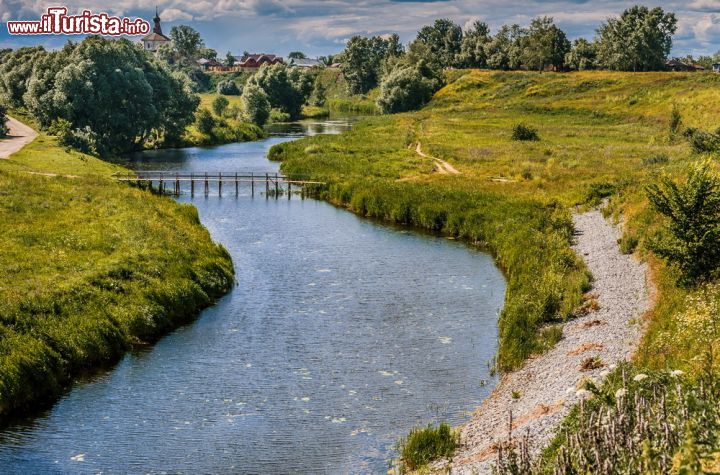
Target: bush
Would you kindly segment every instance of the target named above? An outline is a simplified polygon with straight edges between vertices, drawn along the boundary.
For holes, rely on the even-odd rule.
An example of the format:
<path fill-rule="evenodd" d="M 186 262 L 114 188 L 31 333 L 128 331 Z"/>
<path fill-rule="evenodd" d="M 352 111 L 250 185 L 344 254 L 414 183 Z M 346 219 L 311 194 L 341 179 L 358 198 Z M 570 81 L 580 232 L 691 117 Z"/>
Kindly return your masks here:
<path fill-rule="evenodd" d="M 677 104 L 673 104 L 670 117 L 669 128 L 671 138 L 673 138 L 679 133 L 682 122 L 682 117 L 677 106 Z"/>
<path fill-rule="evenodd" d="M 442 84 L 435 74 L 421 62 L 414 66 L 400 66 L 386 75 L 381 84 L 377 105 L 382 113 L 397 113 L 417 109 L 421 107 L 431 99 L 433 94 Z"/>
<path fill-rule="evenodd" d="M 432 461 L 442 458 L 446 458 L 452 456 L 458 443 L 458 437 L 446 423 L 442 422 L 436 427 L 429 425 L 425 428 L 418 428 L 411 430 L 407 438 L 400 441 L 398 448 L 401 458 L 401 469 L 404 473 L 407 470 L 415 470 Z"/>
<path fill-rule="evenodd" d="M 215 119 L 210 111 L 206 109 L 201 109 L 198 113 L 196 117 L 196 125 L 199 131 L 206 135 L 211 135 L 212 131 L 216 124 Z"/>
<path fill-rule="evenodd" d="M 693 151 L 697 153 L 713 153 L 720 152 L 720 135 L 717 131 L 714 133 L 696 129 L 687 129 L 685 135 L 688 136 L 690 145 Z"/>
<path fill-rule="evenodd" d="M 270 103 L 266 94 L 258 85 L 250 84 L 244 90 L 242 97 L 243 106 L 246 118 L 250 121 L 261 126 L 265 124 L 270 116 Z"/>
<path fill-rule="evenodd" d="M 87 126 L 81 129 L 74 129 L 69 121 L 64 119 L 57 119 L 49 126 L 49 134 L 57 136 L 58 142 L 61 146 L 73 148 L 81 152 L 96 155 L 102 155 L 105 151 L 102 146 L 95 133 Z"/>
<path fill-rule="evenodd" d="M 227 109 L 229 102 L 227 98 L 221 95 L 217 97 L 213 100 L 212 107 L 216 115 L 222 117 Z"/>
<path fill-rule="evenodd" d="M 233 80 L 225 80 L 218 83 L 217 89 L 217 93 L 223 95 L 240 95 L 243 93 Z"/>
<path fill-rule="evenodd" d="M 641 162 L 643 166 L 647 166 L 659 164 L 663 164 L 668 163 L 669 159 L 668 155 L 664 154 L 657 154 L 651 156 L 642 158 Z"/>
<path fill-rule="evenodd" d="M 512 140 L 519 141 L 538 141 L 539 139 L 537 129 L 534 128 L 521 123 L 513 126 L 512 136 Z"/>
<path fill-rule="evenodd" d="M 668 218 L 668 226 L 662 233 L 650 240 L 650 249 L 678 266 L 685 281 L 696 281 L 710 276 L 720 265 L 720 179 L 716 173 L 710 171 L 708 162 L 704 162 L 691 167 L 686 183 L 678 185 L 668 176 L 662 177 L 658 182 L 647 186 L 647 192 L 651 205 L 661 214 Z"/>
<path fill-rule="evenodd" d="M 6 109 L 4 105 L 0 103 L 0 137 L 6 137 L 9 132 L 9 130 L 7 124 L 7 120 Z"/>

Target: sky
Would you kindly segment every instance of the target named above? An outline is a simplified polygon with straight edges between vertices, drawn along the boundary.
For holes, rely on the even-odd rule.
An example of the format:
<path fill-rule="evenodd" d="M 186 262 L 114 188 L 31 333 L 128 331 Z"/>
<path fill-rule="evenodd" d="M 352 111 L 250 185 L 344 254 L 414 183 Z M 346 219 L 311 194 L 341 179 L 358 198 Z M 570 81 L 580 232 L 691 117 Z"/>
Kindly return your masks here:
<path fill-rule="evenodd" d="M 290 51 L 300 50 L 312 57 L 340 52 L 348 38 L 354 35 L 379 35 L 398 33 L 405 44 L 411 41 L 419 28 L 439 18 L 448 18 L 465 27 L 477 19 L 487 22 L 494 33 L 501 24 L 527 24 L 534 16 L 551 15 L 571 40 L 580 37 L 592 38 L 598 25 L 610 16 L 616 16 L 639 1 L 609 0 L 259 0 L 63 0 L 0 0 L 0 48 L 39 44 L 55 49 L 73 37 L 54 36 L 32 37 L 9 36 L 5 22 L 9 20 L 36 20 L 48 6 L 66 5 L 71 13 L 87 9 L 95 13 L 107 12 L 116 15 L 152 19 L 157 5 L 162 21 L 163 31 L 167 34 L 172 26 L 183 24 L 190 25 L 201 33 L 207 46 L 216 49 L 222 58 L 229 51 L 237 55 L 244 51 L 273 53 L 285 56 Z M 720 0 L 669 0 L 641 3 L 650 7 L 659 6 L 676 14 L 678 23 L 672 55 L 679 56 L 687 54 L 712 54 L 720 50 Z"/>

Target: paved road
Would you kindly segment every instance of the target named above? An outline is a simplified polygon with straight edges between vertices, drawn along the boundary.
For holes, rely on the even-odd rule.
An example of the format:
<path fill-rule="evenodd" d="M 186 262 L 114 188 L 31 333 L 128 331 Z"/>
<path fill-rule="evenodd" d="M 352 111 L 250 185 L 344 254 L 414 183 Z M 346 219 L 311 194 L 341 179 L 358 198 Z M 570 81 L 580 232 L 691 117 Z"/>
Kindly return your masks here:
<path fill-rule="evenodd" d="M 18 151 L 37 136 L 37 134 L 33 129 L 13 118 L 8 116 L 7 124 L 9 128 L 9 136 L 0 140 L 0 159 L 6 159 L 12 154 Z"/>

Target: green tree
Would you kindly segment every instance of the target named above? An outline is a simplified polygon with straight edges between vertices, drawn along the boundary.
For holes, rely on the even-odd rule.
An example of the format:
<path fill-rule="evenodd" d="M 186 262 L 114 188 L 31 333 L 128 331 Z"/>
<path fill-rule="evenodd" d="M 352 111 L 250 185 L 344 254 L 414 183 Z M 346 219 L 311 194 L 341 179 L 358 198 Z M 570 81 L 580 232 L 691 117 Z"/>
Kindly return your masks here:
<path fill-rule="evenodd" d="M 188 25 L 173 26 L 170 32 L 170 37 L 176 50 L 181 58 L 187 62 L 193 61 L 198 58 L 199 51 L 204 47 L 204 43 L 199 32 Z"/>
<path fill-rule="evenodd" d="M 299 51 L 293 51 L 288 54 L 288 58 L 291 59 L 306 59 L 307 57 L 303 52 Z"/>
<path fill-rule="evenodd" d="M 211 112 L 207 109 L 204 108 L 199 110 L 197 114 L 195 123 L 196 123 L 197 130 L 206 135 L 213 135 L 213 129 L 216 125 L 216 121 L 214 117 Z"/>
<path fill-rule="evenodd" d="M 254 84 L 250 84 L 244 88 L 242 99 L 243 107 L 246 118 L 252 122 L 261 126 L 265 124 L 269 118 L 271 106 L 266 93 L 258 86 Z"/>
<path fill-rule="evenodd" d="M 597 56 L 596 45 L 583 38 L 579 38 L 574 41 L 571 50 L 565 55 L 565 64 L 568 68 L 579 71 L 595 69 Z"/>
<path fill-rule="evenodd" d="M 34 64 L 47 54 L 43 47 L 39 46 L 35 47 L 26 47 L 8 52 L 4 55 L 0 64 L 0 99 L 11 107 L 23 107 L 23 96 L 26 92 L 28 80 L 31 76 Z"/>
<path fill-rule="evenodd" d="M 9 130 L 7 124 L 7 110 L 4 104 L 0 103 L 0 138 L 7 136 Z"/>
<path fill-rule="evenodd" d="M 365 93 L 378 85 L 382 61 L 386 58 L 388 50 L 388 42 L 383 38 L 378 36 L 370 38 L 358 36 L 354 36 L 348 42 L 342 56 L 342 70 L 349 87 L 351 93 L 356 94 L 360 94 Z"/>
<path fill-rule="evenodd" d="M 386 50 L 386 57 L 401 57 L 405 51 L 404 47 L 401 42 L 398 34 L 394 33 L 388 37 L 386 41 L 387 45 Z"/>
<path fill-rule="evenodd" d="M 648 198 L 653 208 L 669 219 L 666 230 L 650 242 L 650 247 L 659 255 L 675 263 L 682 272 L 683 280 L 690 282 L 704 279 L 717 270 L 720 265 L 720 179 L 716 173 L 711 171 L 708 161 L 691 166 L 686 182 L 678 184 L 667 175 L 647 187 Z"/>
<path fill-rule="evenodd" d="M 517 69 L 521 66 L 521 57 L 523 50 L 523 44 L 526 31 L 518 25 L 507 26 L 503 25 L 493 38 L 489 42 L 485 44 L 485 51 L 487 59 L 487 64 L 489 68 L 494 69 L 506 70 Z"/>
<path fill-rule="evenodd" d="M 487 24 L 476 20 L 470 30 L 464 34 L 462 41 L 459 61 L 463 67 L 470 68 L 483 68 L 487 67 L 487 62 L 486 45 L 491 41 L 490 30 Z"/>
<path fill-rule="evenodd" d="M 229 101 L 225 96 L 220 95 L 213 100 L 212 107 L 215 114 L 220 117 L 223 117 L 229 105 Z"/>
<path fill-rule="evenodd" d="M 224 95 L 240 95 L 241 91 L 235 82 L 231 79 L 227 79 L 219 82 L 217 88 L 217 93 Z"/>
<path fill-rule="evenodd" d="M 380 93 L 376 103 L 382 113 L 394 113 L 417 109 L 427 103 L 431 99 L 434 92 L 443 84 L 437 73 L 428 67 L 424 61 L 414 65 L 405 65 L 401 64 L 383 78 L 380 88 Z"/>
<path fill-rule="evenodd" d="M 226 55 L 225 64 L 226 66 L 230 68 L 234 66 L 236 60 L 234 56 L 232 55 L 230 51 L 228 51 Z"/>
<path fill-rule="evenodd" d="M 626 71 L 648 71 L 664 69 L 665 62 L 672 47 L 672 37 L 677 28 L 677 19 L 673 13 L 665 13 L 661 7 L 650 9 L 644 6 L 635 6 L 624 11 L 619 18 L 610 18 L 598 28 L 597 51 L 598 61 L 601 66 L 608 69 Z"/>
<path fill-rule="evenodd" d="M 300 115 L 301 109 L 312 91 L 312 77 L 297 68 L 290 68 L 283 63 L 270 66 L 264 66 L 248 80 L 248 84 L 253 84 L 259 87 L 265 92 L 272 107 L 280 109 L 288 114 L 291 119 L 297 119 Z"/>
<path fill-rule="evenodd" d="M 528 68 L 542 71 L 547 66 L 551 66 L 557 69 L 562 69 L 567 52 L 570 51 L 570 44 L 564 32 L 555 25 L 552 17 L 539 17 L 532 20 L 530 26 L 527 31 L 527 35 L 523 37 L 523 45 L 521 57 L 522 64 Z"/>
<path fill-rule="evenodd" d="M 198 58 L 204 58 L 210 60 L 217 60 L 217 51 L 211 48 L 208 48 L 203 46 L 199 48 L 197 54 Z"/>
<path fill-rule="evenodd" d="M 461 48 L 463 37 L 462 28 L 449 19 L 437 19 L 432 26 L 425 26 L 419 31 L 415 41 L 425 44 L 429 49 L 432 54 L 443 68 L 459 66 Z"/>

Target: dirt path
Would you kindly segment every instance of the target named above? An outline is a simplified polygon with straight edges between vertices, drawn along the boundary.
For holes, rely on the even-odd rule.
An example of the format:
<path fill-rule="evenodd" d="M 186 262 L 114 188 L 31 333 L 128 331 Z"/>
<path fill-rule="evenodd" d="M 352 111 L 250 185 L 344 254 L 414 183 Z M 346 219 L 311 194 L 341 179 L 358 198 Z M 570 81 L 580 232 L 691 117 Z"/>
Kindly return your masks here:
<path fill-rule="evenodd" d="M 459 175 L 460 173 L 457 169 L 447 162 L 441 159 L 434 157 L 428 155 L 423 152 L 421 148 L 421 143 L 418 141 L 415 152 L 420 156 L 424 158 L 430 159 L 434 161 L 437 171 L 442 174 L 448 174 Z"/>
<path fill-rule="evenodd" d="M 514 436 L 523 436 L 529 431 L 531 450 L 536 454 L 551 438 L 557 425 L 582 395 L 576 392 L 578 383 L 589 377 L 600 380 L 608 369 L 631 356 L 641 335 L 641 327 L 634 321 L 650 308 L 646 265 L 638 262 L 631 256 L 621 254 L 618 247 L 619 230 L 605 220 L 598 210 L 574 216 L 578 239 L 573 249 L 583 258 L 594 277 L 592 293 L 596 295 L 600 308 L 565 325 L 562 340 L 549 352 L 529 361 L 522 369 L 504 376 L 492 394 L 478 409 L 470 422 L 461 427 L 461 446 L 450 465 L 452 474 L 490 474 L 496 461 L 495 442 L 507 439 L 509 418 L 512 411 Z M 581 363 L 591 357 L 600 358 L 603 367 L 585 371 L 580 370 Z M 446 464 L 437 464 L 435 468 L 445 468 Z"/>
<path fill-rule="evenodd" d="M 9 116 L 8 117 L 7 124 L 9 128 L 9 136 L 0 140 L 0 159 L 6 159 L 12 154 L 18 151 L 33 140 L 38 135 L 33 129 L 28 126 Z"/>

